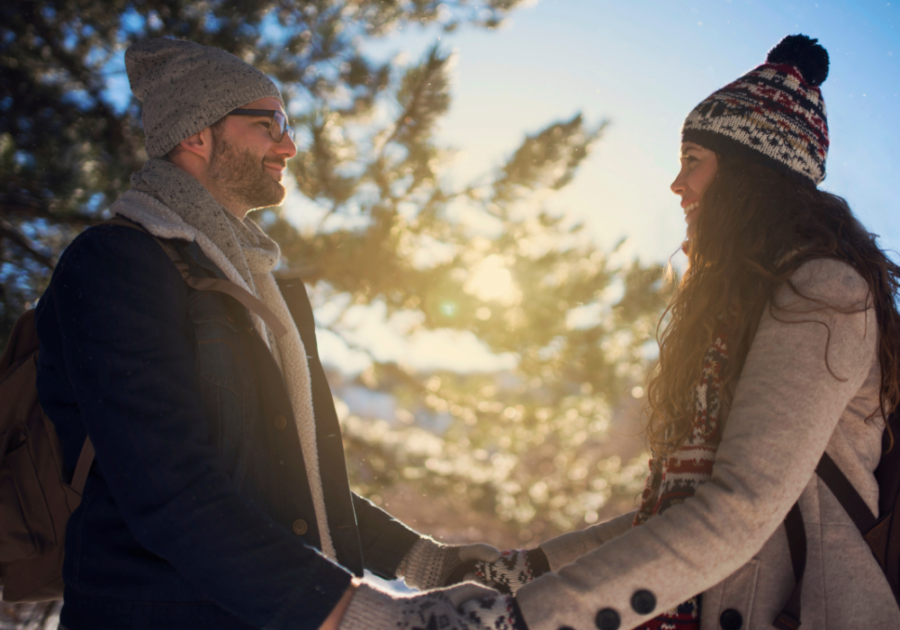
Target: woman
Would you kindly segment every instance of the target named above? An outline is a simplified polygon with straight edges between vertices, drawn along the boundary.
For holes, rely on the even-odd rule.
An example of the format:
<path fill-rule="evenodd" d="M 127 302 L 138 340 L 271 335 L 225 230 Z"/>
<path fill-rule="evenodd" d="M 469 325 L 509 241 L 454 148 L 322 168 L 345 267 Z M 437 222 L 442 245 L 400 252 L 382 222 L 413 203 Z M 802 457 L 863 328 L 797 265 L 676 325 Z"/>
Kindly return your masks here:
<path fill-rule="evenodd" d="M 515 597 L 530 630 L 646 628 L 771 628 L 794 590 L 795 577 L 783 521 L 798 501 L 807 536 L 807 562 L 802 587 L 802 621 L 805 628 L 900 628 L 900 612 L 881 569 L 849 516 L 813 471 L 826 450 L 874 512 L 878 511 L 878 488 L 873 472 L 880 459 L 885 413 L 900 402 L 900 319 L 894 302 L 900 272 L 857 221 L 843 199 L 815 188 L 824 178 L 829 135 L 819 86 L 828 74 L 826 50 L 805 36 L 790 36 L 772 50 L 765 63 L 706 98 L 684 122 L 680 172 L 671 187 L 685 212 L 689 266 L 669 307 L 660 339 L 660 362 L 648 385 L 651 473 L 638 512 L 553 540 L 530 552 L 507 552 L 501 560 L 478 568 L 485 582 L 517 588 L 534 577 L 541 562 L 554 571 L 521 587 Z"/>

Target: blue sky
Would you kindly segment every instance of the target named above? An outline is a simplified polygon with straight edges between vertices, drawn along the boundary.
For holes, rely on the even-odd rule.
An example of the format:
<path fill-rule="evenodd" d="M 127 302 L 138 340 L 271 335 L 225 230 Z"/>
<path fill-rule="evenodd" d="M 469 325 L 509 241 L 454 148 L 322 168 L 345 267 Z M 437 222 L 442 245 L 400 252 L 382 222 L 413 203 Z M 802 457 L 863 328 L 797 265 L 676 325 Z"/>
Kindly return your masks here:
<path fill-rule="evenodd" d="M 515 12 L 506 27 L 494 32 L 467 28 L 448 36 L 433 29 L 409 28 L 365 47 L 370 54 L 385 58 L 398 54 L 415 59 L 440 36 L 442 44 L 457 53 L 452 109 L 441 127 L 441 141 L 460 150 L 452 175 L 465 180 L 500 164 L 518 145 L 524 134 L 581 110 L 592 123 L 607 118 L 612 124 L 570 188 L 552 200 L 550 205 L 586 222 L 599 242 L 607 247 L 627 236 L 626 252 L 646 260 L 664 261 L 676 250 L 684 231 L 683 214 L 668 186 L 676 174 L 680 124 L 688 112 L 704 97 L 763 61 L 768 50 L 786 35 L 800 32 L 818 38 L 831 55 L 831 73 L 822 88 L 828 111 L 832 145 L 824 188 L 846 197 L 867 228 L 881 235 L 884 247 L 900 250 L 900 202 L 894 169 L 900 168 L 900 2 L 711 0 L 691 2 L 671 1 L 545 0 Z"/>

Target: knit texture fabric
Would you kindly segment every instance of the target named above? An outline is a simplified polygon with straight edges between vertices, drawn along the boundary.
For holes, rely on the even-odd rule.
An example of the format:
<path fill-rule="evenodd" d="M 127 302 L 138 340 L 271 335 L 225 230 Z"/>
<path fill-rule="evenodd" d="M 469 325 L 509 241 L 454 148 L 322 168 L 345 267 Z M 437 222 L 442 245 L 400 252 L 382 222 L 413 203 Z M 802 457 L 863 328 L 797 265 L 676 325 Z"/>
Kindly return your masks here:
<path fill-rule="evenodd" d="M 405 596 L 383 592 L 366 584 L 358 587 L 339 625 L 339 630 L 528 630 L 514 598 L 472 583 L 465 583 L 460 585 L 413 596 Z"/>
<path fill-rule="evenodd" d="M 109 210 L 140 224 L 156 237 L 169 239 L 174 238 L 197 243 L 206 256 L 223 271 L 228 280 L 249 291 L 265 303 L 288 329 L 287 334 L 277 340 L 259 316 L 250 312 L 251 321 L 262 339 L 268 344 L 282 370 L 299 434 L 319 531 L 322 552 L 333 561 L 336 557 L 329 530 L 317 449 L 310 373 L 304 345 L 285 301 L 271 272 L 281 256 L 278 247 L 250 218 L 240 221 L 218 203 L 200 183 L 180 168 L 161 160 L 149 160 L 143 170 L 133 176 L 133 181 L 142 190 L 127 191 Z"/>
<path fill-rule="evenodd" d="M 701 379 L 694 391 L 694 414 L 691 431 L 684 443 L 674 452 L 664 458 L 653 457 L 650 461 L 650 473 L 643 492 L 641 505 L 635 517 L 633 526 L 640 526 L 655 516 L 693 496 L 698 487 L 710 479 L 717 449 L 721 439 L 721 389 L 722 377 L 728 361 L 727 337 L 720 333 L 704 355 Z M 670 628 L 682 630 L 699 630 L 700 616 L 700 597 L 699 595 L 640 626 L 640 630 L 660 630 Z"/>
<path fill-rule="evenodd" d="M 483 583 L 503 593 L 515 594 L 519 588 L 550 571 L 549 559 L 541 548 L 529 550 L 520 549 L 504 551 L 499 559 L 493 562 L 476 562 L 474 573 L 477 579 Z"/>
<path fill-rule="evenodd" d="M 211 125 L 233 110 L 259 99 L 269 97 L 281 98 L 278 88 L 265 74 L 237 57 L 221 49 L 204 46 L 188 41 L 157 38 L 136 42 L 125 53 L 126 70 L 133 94 L 142 102 L 142 119 L 148 157 L 153 158 L 163 157 L 181 141 Z"/>
<path fill-rule="evenodd" d="M 772 168 L 797 174 L 819 185 L 825 178 L 825 165 L 829 144 L 826 109 L 819 85 L 827 77 L 828 57 L 824 49 L 805 36 L 790 36 L 772 50 L 767 61 L 709 96 L 690 112 L 682 127 L 682 141 L 695 143 L 721 154 L 730 153 L 762 163 Z M 818 55 L 819 66 L 810 71 L 803 56 Z M 776 54 L 785 49 L 792 50 L 799 47 L 801 51 L 795 55 Z M 824 73 L 820 70 L 824 55 Z"/>
<path fill-rule="evenodd" d="M 409 585 L 421 590 L 432 589 L 463 581 L 466 574 L 474 571 L 476 562 L 492 562 L 500 556 L 500 552 L 492 546 L 481 543 L 466 545 L 448 545 L 440 543 L 429 537 L 423 535 L 409 550 L 398 567 L 397 572 Z"/>
<path fill-rule="evenodd" d="M 280 261 L 280 248 L 251 220 L 241 220 L 218 203 L 200 182 L 181 168 L 166 160 L 150 158 L 140 170 L 131 176 L 131 186 L 135 190 L 153 195 L 174 211 L 188 224 L 210 238 L 255 293 L 253 274 L 270 273 Z"/>

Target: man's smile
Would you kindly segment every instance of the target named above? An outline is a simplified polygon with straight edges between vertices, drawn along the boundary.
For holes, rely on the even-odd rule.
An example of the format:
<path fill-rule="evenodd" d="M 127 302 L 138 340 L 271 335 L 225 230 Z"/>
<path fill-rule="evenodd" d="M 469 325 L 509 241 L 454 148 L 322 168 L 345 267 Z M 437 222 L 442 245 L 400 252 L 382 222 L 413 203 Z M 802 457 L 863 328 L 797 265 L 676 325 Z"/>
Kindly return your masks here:
<path fill-rule="evenodd" d="M 283 172 L 286 167 L 286 162 L 282 162 L 264 161 L 264 167 L 272 171 L 277 174 L 279 181 L 283 175 Z"/>

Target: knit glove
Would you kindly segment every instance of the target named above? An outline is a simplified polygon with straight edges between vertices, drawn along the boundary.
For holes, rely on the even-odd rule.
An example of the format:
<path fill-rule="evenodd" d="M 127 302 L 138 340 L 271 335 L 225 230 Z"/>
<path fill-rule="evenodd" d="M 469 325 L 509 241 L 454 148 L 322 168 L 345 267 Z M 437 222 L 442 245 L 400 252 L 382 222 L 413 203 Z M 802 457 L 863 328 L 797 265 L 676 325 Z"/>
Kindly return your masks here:
<path fill-rule="evenodd" d="M 357 588 L 339 625 L 339 630 L 413 630 L 420 629 L 461 630 L 528 630 L 514 598 L 472 583 L 463 584 L 422 594 L 404 595 L 386 593 L 363 583 Z"/>
<path fill-rule="evenodd" d="M 432 589 L 464 581 L 467 573 L 471 571 L 476 561 L 491 562 L 499 558 L 501 552 L 492 546 L 482 543 L 463 545 L 448 545 L 440 543 L 428 537 L 421 537 L 411 548 L 399 565 L 397 573 L 403 576 L 407 584 L 421 590 Z M 460 567 L 469 567 L 468 571 L 460 571 Z"/>
<path fill-rule="evenodd" d="M 566 565 L 630 530 L 636 513 L 632 512 L 584 529 L 563 534 L 541 544 L 539 548 L 531 550 L 517 550 L 505 551 L 498 560 L 491 562 L 473 562 L 459 566 L 450 580 L 464 573 L 464 579 L 473 579 L 505 593 L 516 593 L 521 586 L 542 575 L 551 571 L 557 571 Z"/>
<path fill-rule="evenodd" d="M 471 567 L 467 566 L 463 568 L 470 571 L 469 577 L 501 592 L 515 594 L 520 587 L 550 571 L 550 566 L 546 555 L 540 547 L 532 550 L 512 550 L 504 551 L 497 560 L 490 562 L 473 562 Z"/>

